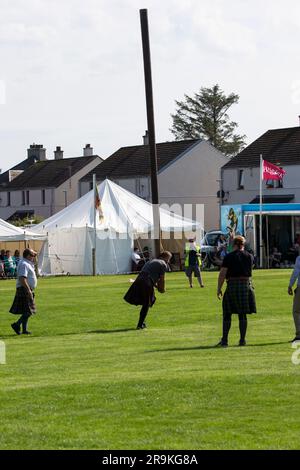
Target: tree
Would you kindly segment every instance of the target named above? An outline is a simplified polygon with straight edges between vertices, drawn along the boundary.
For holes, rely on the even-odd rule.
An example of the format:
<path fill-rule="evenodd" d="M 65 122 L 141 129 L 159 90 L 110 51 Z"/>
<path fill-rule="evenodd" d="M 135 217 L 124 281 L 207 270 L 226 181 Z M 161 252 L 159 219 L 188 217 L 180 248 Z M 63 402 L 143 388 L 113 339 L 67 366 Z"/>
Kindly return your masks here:
<path fill-rule="evenodd" d="M 227 97 L 217 84 L 211 88 L 202 87 L 199 93 L 195 93 L 194 98 L 185 94 L 185 101 L 175 101 L 177 106 L 175 114 L 171 114 L 173 121 L 173 125 L 170 130 L 175 136 L 175 140 L 190 139 L 207 139 L 219 150 L 227 156 L 233 156 L 241 151 L 246 146 L 245 142 L 246 136 L 239 135 L 234 133 L 238 126 L 236 122 L 230 121 L 229 117 L 227 113 L 229 109 L 233 104 L 237 104 L 239 100 L 239 95 L 232 93 Z"/>
<path fill-rule="evenodd" d="M 16 226 L 19 227 L 23 227 L 25 226 L 30 227 L 33 223 L 33 226 L 40 223 L 44 220 L 44 217 L 37 215 L 33 215 L 31 216 L 27 216 L 22 219 L 15 219 L 10 221 L 11 224 Z"/>

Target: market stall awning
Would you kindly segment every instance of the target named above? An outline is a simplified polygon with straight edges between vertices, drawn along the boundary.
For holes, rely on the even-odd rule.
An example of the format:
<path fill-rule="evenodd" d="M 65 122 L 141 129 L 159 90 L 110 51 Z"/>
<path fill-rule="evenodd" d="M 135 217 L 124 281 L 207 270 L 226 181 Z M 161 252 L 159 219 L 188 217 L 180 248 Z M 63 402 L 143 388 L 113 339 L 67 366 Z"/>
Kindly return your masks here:
<path fill-rule="evenodd" d="M 294 195 L 264 195 L 262 199 L 263 204 L 271 204 L 286 203 L 290 202 L 294 199 Z M 260 202 L 260 198 L 258 194 L 249 204 L 259 204 Z"/>

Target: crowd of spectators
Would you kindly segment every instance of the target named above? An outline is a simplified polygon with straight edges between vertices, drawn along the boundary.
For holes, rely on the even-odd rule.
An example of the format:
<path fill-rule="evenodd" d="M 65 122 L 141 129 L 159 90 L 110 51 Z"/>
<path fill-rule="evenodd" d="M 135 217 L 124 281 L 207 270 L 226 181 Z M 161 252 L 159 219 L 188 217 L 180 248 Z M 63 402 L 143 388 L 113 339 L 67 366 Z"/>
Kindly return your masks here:
<path fill-rule="evenodd" d="M 5 279 L 10 278 L 14 278 L 16 277 L 17 267 L 20 260 L 20 255 L 19 250 L 15 250 L 14 254 L 12 257 L 11 251 L 2 249 L 0 251 L 0 278 Z"/>

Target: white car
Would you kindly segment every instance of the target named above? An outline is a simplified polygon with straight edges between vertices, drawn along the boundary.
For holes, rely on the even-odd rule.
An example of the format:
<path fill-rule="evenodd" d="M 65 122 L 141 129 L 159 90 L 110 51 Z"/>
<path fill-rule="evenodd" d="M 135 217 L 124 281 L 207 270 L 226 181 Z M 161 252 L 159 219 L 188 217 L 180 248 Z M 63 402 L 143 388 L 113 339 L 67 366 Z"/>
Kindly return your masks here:
<path fill-rule="evenodd" d="M 206 233 L 204 237 L 200 242 L 201 249 L 201 253 L 212 253 L 216 252 L 216 249 L 218 245 L 218 241 L 219 241 L 221 236 L 223 235 L 227 238 L 226 234 L 225 234 L 221 231 L 210 231 Z"/>
<path fill-rule="evenodd" d="M 217 247 L 221 236 L 225 236 L 227 240 L 227 236 L 222 231 L 210 231 L 205 234 L 204 238 L 200 241 L 202 260 L 202 268 L 210 268 L 215 266 L 220 267 L 222 263 L 221 259 L 218 255 Z"/>

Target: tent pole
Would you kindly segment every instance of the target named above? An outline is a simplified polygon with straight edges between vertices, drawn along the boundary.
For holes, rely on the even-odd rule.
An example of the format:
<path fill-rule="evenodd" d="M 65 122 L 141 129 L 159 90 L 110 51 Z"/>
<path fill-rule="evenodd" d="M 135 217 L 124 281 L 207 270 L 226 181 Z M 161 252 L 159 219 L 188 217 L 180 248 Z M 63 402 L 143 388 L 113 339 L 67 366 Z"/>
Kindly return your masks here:
<path fill-rule="evenodd" d="M 96 276 L 96 241 L 97 237 L 96 226 L 96 214 L 97 210 L 96 205 L 96 175 L 94 172 L 93 177 L 93 181 L 94 201 L 94 245 L 92 251 L 92 272 L 93 276 Z"/>

